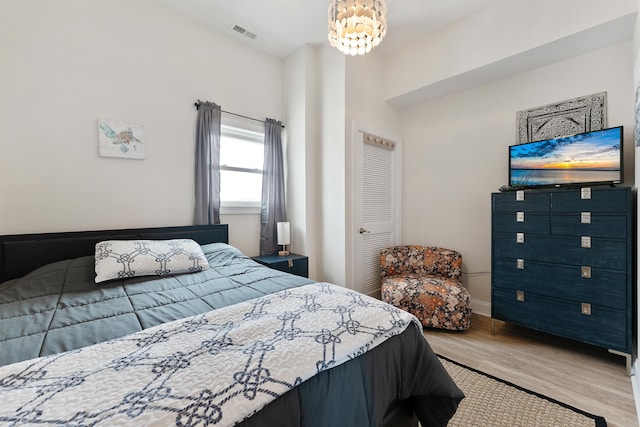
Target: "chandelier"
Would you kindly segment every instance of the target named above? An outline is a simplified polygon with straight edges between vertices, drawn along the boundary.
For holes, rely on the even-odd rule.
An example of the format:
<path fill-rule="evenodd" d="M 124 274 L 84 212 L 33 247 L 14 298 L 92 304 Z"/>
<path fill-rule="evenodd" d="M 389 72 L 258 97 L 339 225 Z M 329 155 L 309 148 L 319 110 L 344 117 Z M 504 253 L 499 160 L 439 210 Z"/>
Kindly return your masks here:
<path fill-rule="evenodd" d="M 345 54 L 356 55 L 362 55 L 369 52 L 381 42 L 386 33 L 387 28 L 386 19 L 386 0 L 330 0 L 328 12 L 328 38 L 331 45 Z"/>

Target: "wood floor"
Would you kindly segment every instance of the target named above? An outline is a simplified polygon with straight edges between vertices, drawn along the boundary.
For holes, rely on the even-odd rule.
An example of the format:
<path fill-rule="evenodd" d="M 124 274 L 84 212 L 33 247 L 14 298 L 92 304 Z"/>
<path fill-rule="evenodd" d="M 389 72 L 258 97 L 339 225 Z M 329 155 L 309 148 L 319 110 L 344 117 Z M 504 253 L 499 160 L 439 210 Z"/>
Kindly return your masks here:
<path fill-rule="evenodd" d="M 510 324 L 497 323 L 495 336 L 491 336 L 491 319 L 485 316 L 473 315 L 471 328 L 464 332 L 455 332 L 426 329 L 424 334 L 435 352 L 464 364 L 591 413 L 605 417 L 608 427 L 639 427 L 630 377 L 626 375 L 624 357 L 612 354 L 606 350 L 536 332 Z"/>

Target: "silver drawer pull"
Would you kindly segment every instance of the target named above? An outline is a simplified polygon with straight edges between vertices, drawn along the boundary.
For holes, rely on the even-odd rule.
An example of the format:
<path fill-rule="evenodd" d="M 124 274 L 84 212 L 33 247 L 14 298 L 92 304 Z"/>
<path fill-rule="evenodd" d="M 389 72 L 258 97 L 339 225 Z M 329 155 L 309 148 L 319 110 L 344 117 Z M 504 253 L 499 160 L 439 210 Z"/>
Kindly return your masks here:
<path fill-rule="evenodd" d="M 581 266 L 581 277 L 586 278 L 591 278 L 591 267 L 589 266 Z"/>
<path fill-rule="evenodd" d="M 583 187 L 585 188 L 581 188 L 581 199 L 587 200 L 585 199 L 591 199 L 591 188 L 587 187 Z"/>
<path fill-rule="evenodd" d="M 581 212 L 581 223 L 584 224 L 590 224 L 591 222 L 591 212 Z"/>
<path fill-rule="evenodd" d="M 516 201 L 524 201 L 525 199 L 525 194 L 524 190 L 517 190 L 516 193 Z"/>
<path fill-rule="evenodd" d="M 520 302 L 526 301 L 525 300 L 525 295 L 524 291 L 516 291 L 516 300 Z"/>
<path fill-rule="evenodd" d="M 516 222 L 524 222 L 525 220 L 525 213 L 520 211 L 516 213 Z"/>
<path fill-rule="evenodd" d="M 517 233 L 516 236 L 516 242 L 519 243 L 524 243 L 525 240 L 524 233 Z"/>
<path fill-rule="evenodd" d="M 587 303 L 581 303 L 581 313 L 584 315 L 591 315 L 591 304 Z"/>
<path fill-rule="evenodd" d="M 591 248 L 591 237 L 587 236 L 582 236 L 581 239 L 581 247 L 584 248 Z"/>
<path fill-rule="evenodd" d="M 516 262 L 516 268 L 519 269 L 524 269 L 524 259 L 517 259 Z"/>
<path fill-rule="evenodd" d="M 288 267 L 291 268 L 293 267 L 294 263 L 293 259 L 289 259 L 288 262 Z"/>

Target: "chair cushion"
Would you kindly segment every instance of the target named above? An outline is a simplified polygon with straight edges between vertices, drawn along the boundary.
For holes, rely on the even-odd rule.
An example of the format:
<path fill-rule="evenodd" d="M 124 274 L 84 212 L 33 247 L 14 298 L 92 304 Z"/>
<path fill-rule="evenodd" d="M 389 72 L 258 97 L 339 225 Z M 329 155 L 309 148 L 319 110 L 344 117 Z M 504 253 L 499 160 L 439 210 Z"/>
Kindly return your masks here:
<path fill-rule="evenodd" d="M 382 278 L 381 292 L 383 300 L 416 316 L 425 327 L 429 327 L 453 330 L 466 330 L 470 327 L 471 303 L 469 292 L 457 280 L 430 275 L 410 274 L 412 273 Z"/>

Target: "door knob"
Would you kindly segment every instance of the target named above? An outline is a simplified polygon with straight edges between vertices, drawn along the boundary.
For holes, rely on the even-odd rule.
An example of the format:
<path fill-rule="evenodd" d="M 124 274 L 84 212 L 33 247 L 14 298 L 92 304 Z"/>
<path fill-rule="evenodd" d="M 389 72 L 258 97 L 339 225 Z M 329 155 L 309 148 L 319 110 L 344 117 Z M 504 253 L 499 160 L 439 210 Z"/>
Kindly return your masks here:
<path fill-rule="evenodd" d="M 370 231 L 365 229 L 361 227 L 360 226 L 359 232 L 360 234 L 369 233 L 370 233 Z"/>

